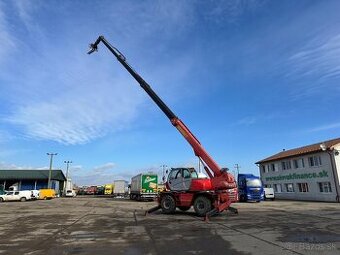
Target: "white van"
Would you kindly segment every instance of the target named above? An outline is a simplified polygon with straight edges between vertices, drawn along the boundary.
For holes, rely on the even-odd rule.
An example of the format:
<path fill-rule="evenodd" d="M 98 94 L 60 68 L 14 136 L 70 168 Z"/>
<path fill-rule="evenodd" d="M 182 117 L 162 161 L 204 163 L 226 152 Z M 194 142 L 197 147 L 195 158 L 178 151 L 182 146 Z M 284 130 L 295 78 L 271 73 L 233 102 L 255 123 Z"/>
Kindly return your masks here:
<path fill-rule="evenodd" d="M 273 201 L 275 198 L 275 194 L 273 188 L 263 188 L 264 190 L 264 200 L 265 200 L 269 199 Z"/>
<path fill-rule="evenodd" d="M 11 201 L 20 201 L 22 202 L 33 199 L 32 198 L 32 192 L 30 191 L 9 191 L 5 194 L 3 195 L 0 195 L 0 202 Z"/>
<path fill-rule="evenodd" d="M 66 192 L 65 196 L 68 197 L 76 197 L 76 193 L 75 190 L 66 190 Z"/>
<path fill-rule="evenodd" d="M 31 194 L 31 199 L 35 200 L 39 199 L 39 190 L 30 190 Z"/>

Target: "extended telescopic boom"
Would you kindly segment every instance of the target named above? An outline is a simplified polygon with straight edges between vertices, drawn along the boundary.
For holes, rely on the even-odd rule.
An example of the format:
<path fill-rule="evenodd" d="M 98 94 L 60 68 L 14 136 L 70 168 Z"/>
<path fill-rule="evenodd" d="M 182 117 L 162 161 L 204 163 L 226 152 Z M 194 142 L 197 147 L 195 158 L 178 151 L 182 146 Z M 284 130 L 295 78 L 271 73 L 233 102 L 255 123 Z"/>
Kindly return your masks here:
<path fill-rule="evenodd" d="M 111 45 L 104 37 L 105 36 L 99 36 L 97 40 L 96 40 L 94 44 L 90 44 L 90 48 L 91 48 L 88 54 L 92 54 L 93 52 L 97 51 L 99 42 L 103 42 L 106 47 L 116 56 L 118 60 L 127 70 L 137 81 L 140 85 L 153 100 L 159 107 L 170 120 L 174 118 L 176 118 L 175 114 L 171 111 L 152 89 L 148 83 L 135 71 L 133 69 L 126 61 L 126 59 L 124 55 L 116 48 Z"/>
<path fill-rule="evenodd" d="M 205 167 L 205 169 L 210 178 L 217 177 L 221 175 L 222 173 L 221 169 L 218 165 L 210 156 L 205 150 L 202 146 L 198 140 L 179 118 L 174 114 L 152 89 L 148 83 L 128 64 L 124 55 L 116 48 L 111 45 L 103 36 L 99 36 L 95 43 L 90 44 L 90 51 L 87 53 L 90 54 L 98 50 L 98 45 L 101 41 L 111 52 L 126 69 L 136 80 L 145 91 L 171 121 L 172 125 L 174 125 L 189 143 L 192 147 L 196 156 L 198 156 L 209 168 Z"/>

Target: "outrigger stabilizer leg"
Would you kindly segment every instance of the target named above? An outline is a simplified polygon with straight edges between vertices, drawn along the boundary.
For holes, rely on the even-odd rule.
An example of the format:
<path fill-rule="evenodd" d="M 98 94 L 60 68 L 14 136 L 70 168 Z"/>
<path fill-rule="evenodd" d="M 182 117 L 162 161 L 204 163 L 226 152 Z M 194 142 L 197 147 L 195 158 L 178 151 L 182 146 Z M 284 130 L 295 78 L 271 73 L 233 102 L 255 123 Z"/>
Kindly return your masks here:
<path fill-rule="evenodd" d="M 229 211 L 235 214 L 238 214 L 238 209 L 237 209 L 233 207 L 228 207 L 228 211 Z"/>
<path fill-rule="evenodd" d="M 157 206 L 153 207 L 148 210 L 145 211 L 145 216 L 150 213 L 152 213 L 162 208 L 161 207 L 160 205 Z"/>

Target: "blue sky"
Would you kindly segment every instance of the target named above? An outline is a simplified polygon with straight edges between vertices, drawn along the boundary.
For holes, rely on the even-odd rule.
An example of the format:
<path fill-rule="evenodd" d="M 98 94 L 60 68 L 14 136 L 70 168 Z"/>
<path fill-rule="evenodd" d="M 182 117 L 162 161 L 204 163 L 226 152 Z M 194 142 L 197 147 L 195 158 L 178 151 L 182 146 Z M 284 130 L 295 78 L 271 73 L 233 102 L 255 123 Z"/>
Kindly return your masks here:
<path fill-rule="evenodd" d="M 90 56 L 86 54 L 90 42 L 103 35 L 126 56 L 128 61 L 193 132 L 220 166 L 226 166 L 233 170 L 235 164 L 239 164 L 242 172 L 258 173 L 255 162 L 280 151 L 339 137 L 340 116 L 338 112 L 340 91 L 340 30 L 340 1 L 148 1 L 0 1 L 0 169 L 43 169 L 49 167 L 49 159 L 45 152 L 57 152 L 53 168 L 65 169 L 64 160 L 73 160 L 69 173 L 77 184 L 102 184 L 123 178 L 127 180 L 135 174 L 145 171 L 161 172 L 160 166 L 164 164 L 170 167 L 197 166 L 197 161 L 190 147 L 164 115 L 103 45 L 99 45 L 99 52 Z"/>

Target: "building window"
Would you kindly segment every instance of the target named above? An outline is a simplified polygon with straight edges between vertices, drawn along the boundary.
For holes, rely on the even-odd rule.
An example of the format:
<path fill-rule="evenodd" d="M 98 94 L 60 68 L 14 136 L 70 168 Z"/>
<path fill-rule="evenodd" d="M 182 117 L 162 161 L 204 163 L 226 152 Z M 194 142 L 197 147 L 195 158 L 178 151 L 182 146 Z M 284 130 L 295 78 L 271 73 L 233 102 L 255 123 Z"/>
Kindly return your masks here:
<path fill-rule="evenodd" d="M 302 157 L 301 159 L 299 159 L 300 164 L 301 162 L 301 167 L 304 168 L 305 167 L 304 160 Z"/>
<path fill-rule="evenodd" d="M 271 164 L 270 167 L 271 167 L 271 171 L 275 172 L 276 170 L 277 172 L 276 165 L 275 164 Z"/>
<path fill-rule="evenodd" d="M 273 185 L 274 191 L 274 192 L 279 193 L 283 192 L 282 191 L 282 187 L 281 184 L 275 184 Z"/>
<path fill-rule="evenodd" d="M 308 183 L 298 183 L 298 186 L 299 192 L 309 192 Z"/>
<path fill-rule="evenodd" d="M 305 167 L 304 160 L 303 158 L 299 158 L 301 159 L 297 159 L 293 160 L 293 165 L 294 169 L 303 168 Z"/>
<path fill-rule="evenodd" d="M 287 169 L 291 169 L 291 161 L 287 161 L 286 163 L 287 167 Z"/>
<path fill-rule="evenodd" d="M 299 168 L 298 161 L 299 160 L 293 160 L 293 165 L 295 169 Z"/>
<path fill-rule="evenodd" d="M 288 183 L 286 184 L 285 185 L 287 193 L 288 192 L 294 192 L 294 187 L 293 183 Z"/>
<path fill-rule="evenodd" d="M 269 171 L 269 165 L 262 165 L 261 168 L 262 168 L 262 172 L 264 173 L 268 173 Z"/>
<path fill-rule="evenodd" d="M 320 192 L 325 193 L 331 193 L 332 191 L 331 187 L 331 183 L 329 182 L 320 182 L 318 183 Z"/>
<path fill-rule="evenodd" d="M 310 167 L 319 166 L 321 166 L 322 165 L 321 158 L 320 156 L 313 156 L 308 158 L 309 164 Z"/>
<path fill-rule="evenodd" d="M 291 169 L 291 161 L 283 161 L 282 163 L 281 161 L 282 169 L 282 170 L 286 170 Z"/>

